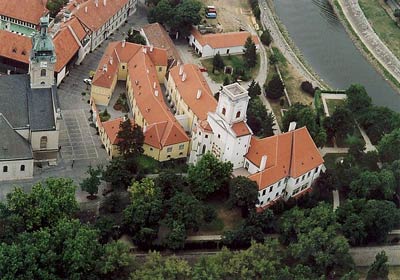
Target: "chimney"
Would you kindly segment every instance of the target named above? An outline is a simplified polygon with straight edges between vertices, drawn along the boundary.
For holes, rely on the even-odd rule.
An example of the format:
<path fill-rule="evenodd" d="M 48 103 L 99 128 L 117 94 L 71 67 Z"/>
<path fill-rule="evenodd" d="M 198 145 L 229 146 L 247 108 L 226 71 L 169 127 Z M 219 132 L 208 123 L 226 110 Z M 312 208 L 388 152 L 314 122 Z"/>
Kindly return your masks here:
<path fill-rule="evenodd" d="M 260 167 L 260 171 L 261 171 L 265 170 L 267 161 L 267 155 L 263 155 L 261 159 Z"/>
<path fill-rule="evenodd" d="M 113 57 L 110 57 L 109 62 L 111 66 L 113 63 Z"/>
<path fill-rule="evenodd" d="M 103 5 L 106 6 L 106 1 L 108 0 L 103 0 Z"/>
<path fill-rule="evenodd" d="M 183 73 L 182 76 L 182 82 L 184 82 L 185 81 L 187 76 L 186 73 Z"/>
<path fill-rule="evenodd" d="M 85 6 L 85 13 L 89 12 L 88 11 L 88 6 Z"/>
<path fill-rule="evenodd" d="M 292 131 L 296 129 L 296 122 L 291 122 L 289 125 L 289 127 L 288 132 Z"/>
<path fill-rule="evenodd" d="M 95 6 L 98 7 L 98 0 L 95 0 Z"/>
<path fill-rule="evenodd" d="M 147 48 L 145 47 L 143 47 L 143 53 L 147 54 L 145 53 L 147 53 Z"/>
<path fill-rule="evenodd" d="M 145 134 L 147 130 L 147 126 L 143 126 L 143 134 Z"/>
<path fill-rule="evenodd" d="M 184 70 L 184 66 L 182 65 L 180 65 L 179 70 L 179 76 L 181 76 L 182 75 Z"/>
<path fill-rule="evenodd" d="M 157 91 L 156 89 L 154 93 L 157 98 L 159 93 L 158 91 L 158 89 Z"/>
<path fill-rule="evenodd" d="M 125 38 L 123 41 L 122 39 L 122 48 L 124 48 L 126 43 L 126 42 Z"/>
<path fill-rule="evenodd" d="M 139 81 L 137 80 L 135 80 L 135 84 L 138 85 L 139 83 Z"/>
<path fill-rule="evenodd" d="M 104 64 L 103 67 L 102 71 L 103 69 L 103 72 L 107 72 L 107 64 Z"/>
<path fill-rule="evenodd" d="M 156 82 L 153 83 L 153 88 L 156 89 Z"/>
<path fill-rule="evenodd" d="M 149 74 L 149 69 L 146 69 L 147 74 Z"/>
<path fill-rule="evenodd" d="M 150 45 L 150 52 L 152 52 L 154 47 L 153 45 Z"/>
<path fill-rule="evenodd" d="M 202 93 L 201 89 L 198 89 L 196 97 L 196 99 L 200 99 L 200 98 L 202 94 Z"/>

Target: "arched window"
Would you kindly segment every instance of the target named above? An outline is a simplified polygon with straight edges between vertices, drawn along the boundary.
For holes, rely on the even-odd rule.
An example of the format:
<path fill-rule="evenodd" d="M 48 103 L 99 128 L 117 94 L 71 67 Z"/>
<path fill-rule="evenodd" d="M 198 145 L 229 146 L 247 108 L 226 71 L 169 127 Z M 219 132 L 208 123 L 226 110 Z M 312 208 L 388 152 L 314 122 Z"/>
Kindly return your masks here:
<path fill-rule="evenodd" d="M 239 110 L 236 114 L 236 118 L 239 118 L 241 114 L 241 112 Z"/>
<path fill-rule="evenodd" d="M 225 115 L 226 113 L 226 108 L 222 108 L 222 114 Z"/>
<path fill-rule="evenodd" d="M 46 75 L 46 69 L 41 69 L 41 77 L 45 77 Z"/>
<path fill-rule="evenodd" d="M 47 143 L 48 139 L 47 136 L 42 136 L 40 139 L 40 149 L 46 149 L 47 147 Z"/>
<path fill-rule="evenodd" d="M 204 154 L 206 150 L 206 145 L 203 145 L 202 150 L 202 154 Z"/>

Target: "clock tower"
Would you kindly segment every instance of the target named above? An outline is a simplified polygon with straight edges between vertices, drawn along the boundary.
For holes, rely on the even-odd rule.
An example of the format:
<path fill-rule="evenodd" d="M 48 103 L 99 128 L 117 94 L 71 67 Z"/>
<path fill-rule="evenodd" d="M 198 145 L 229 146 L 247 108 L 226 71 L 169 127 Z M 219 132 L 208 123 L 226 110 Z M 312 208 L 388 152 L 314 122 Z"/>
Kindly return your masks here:
<path fill-rule="evenodd" d="M 30 57 L 29 74 L 30 72 L 30 84 L 32 89 L 39 88 L 51 88 L 55 84 L 54 71 L 56 61 L 56 57 L 54 45 L 50 36 L 48 33 L 49 19 L 48 17 L 42 17 L 40 20 L 40 31 L 35 34 L 32 39 L 32 46 L 33 46 Z"/>

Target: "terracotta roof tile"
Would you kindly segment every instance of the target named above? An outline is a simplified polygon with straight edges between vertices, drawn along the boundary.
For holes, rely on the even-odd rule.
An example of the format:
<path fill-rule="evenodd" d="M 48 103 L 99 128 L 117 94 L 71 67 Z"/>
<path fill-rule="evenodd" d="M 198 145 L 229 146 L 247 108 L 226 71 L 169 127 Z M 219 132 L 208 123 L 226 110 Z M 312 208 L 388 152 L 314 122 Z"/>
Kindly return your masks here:
<path fill-rule="evenodd" d="M 40 18 L 48 13 L 46 6 L 47 0 L 0 0 L 0 15 L 1 15 L 17 19 L 37 25 L 40 21 Z"/>
<path fill-rule="evenodd" d="M 4 30 L 0 30 L 0 56 L 15 60 L 24 63 L 29 64 L 29 56 L 31 51 L 32 45 L 31 38 L 15 34 Z"/>
<path fill-rule="evenodd" d="M 267 155 L 267 162 L 265 170 L 249 176 L 249 179 L 257 182 L 260 190 L 265 188 L 286 177 L 296 178 L 321 165 L 324 161 L 310 135 L 306 127 L 302 127 L 293 131 L 270 137 L 259 139 L 252 137 L 249 150 L 245 157 L 258 167 L 260 166 L 262 156 Z"/>
<path fill-rule="evenodd" d="M 251 130 L 250 129 L 246 123 L 245 121 L 240 121 L 242 122 L 234 123 L 231 128 L 235 133 L 237 137 L 239 137 L 252 134 Z"/>
<path fill-rule="evenodd" d="M 55 71 L 60 72 L 71 59 L 79 50 L 80 46 L 76 40 L 68 27 L 65 27 L 58 32 L 53 40 L 55 46 L 56 56 L 57 62 L 56 60 Z"/>
<path fill-rule="evenodd" d="M 169 60 L 182 61 L 173 41 L 172 40 L 169 35 L 166 31 L 163 26 L 158 23 L 154 23 L 146 25 L 145 25 L 142 29 L 150 45 L 152 45 L 159 48 L 166 49 L 168 58 Z"/>
<path fill-rule="evenodd" d="M 97 31 L 100 28 L 121 9 L 124 5 L 128 3 L 128 0 L 110 0 L 106 1 L 106 6 L 102 0 L 98 0 L 98 4 L 96 8 L 95 0 L 89 0 L 80 4 L 79 9 L 75 9 L 73 12 L 87 27 L 93 31 Z M 87 8 L 87 12 L 85 12 L 86 6 Z"/>
<path fill-rule="evenodd" d="M 185 64 L 187 65 L 182 65 L 183 71 L 186 75 L 185 81 L 182 81 L 182 77 L 178 74 L 181 66 L 176 66 L 172 68 L 170 72 L 170 76 L 174 81 L 177 88 L 180 94 L 184 101 L 198 118 L 199 120 L 203 120 L 207 119 L 208 112 L 215 111 L 217 106 L 217 102 L 212 93 L 202 73 L 200 72 L 199 67 L 193 64 Z M 199 90 L 201 91 L 201 95 L 198 99 L 197 96 Z"/>
<path fill-rule="evenodd" d="M 117 137 L 118 133 L 120 130 L 120 125 L 123 120 L 122 116 L 121 118 L 119 118 L 107 121 L 106 122 L 102 122 L 102 125 L 107 136 L 110 140 L 111 144 L 113 144 L 113 145 L 118 143 L 118 139 Z M 131 124 L 134 125 L 134 120 L 131 119 Z"/>
<path fill-rule="evenodd" d="M 252 36 L 253 42 L 257 45 L 259 45 L 259 40 L 257 35 L 251 35 L 251 33 L 246 31 L 236 32 L 223 33 L 209 34 L 202 34 L 195 28 L 193 28 L 191 33 L 198 42 L 203 46 L 208 45 L 214 49 L 231 47 L 238 46 L 244 46 L 246 41 L 249 36 Z"/>

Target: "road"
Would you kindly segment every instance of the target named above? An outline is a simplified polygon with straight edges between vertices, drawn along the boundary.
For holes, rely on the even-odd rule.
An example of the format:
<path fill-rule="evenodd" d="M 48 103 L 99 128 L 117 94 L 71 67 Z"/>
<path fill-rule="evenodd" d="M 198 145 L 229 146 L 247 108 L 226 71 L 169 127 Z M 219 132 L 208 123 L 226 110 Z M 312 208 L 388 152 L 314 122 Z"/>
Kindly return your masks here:
<path fill-rule="evenodd" d="M 261 12 L 260 20 L 264 29 L 269 30 L 272 37 L 274 45 L 279 49 L 286 58 L 291 65 L 296 68 L 299 73 L 307 80 L 313 83 L 314 86 L 321 88 L 326 88 L 320 82 L 304 65 L 299 59 L 280 31 L 280 30 L 276 22 L 275 22 L 273 14 L 266 1 L 267 0 L 259 0 L 259 4 Z"/>
<path fill-rule="evenodd" d="M 338 0 L 344 15 L 354 31 L 369 51 L 382 66 L 400 83 L 400 61 L 389 49 L 381 40 L 375 32 L 365 16 L 357 0 Z"/>

